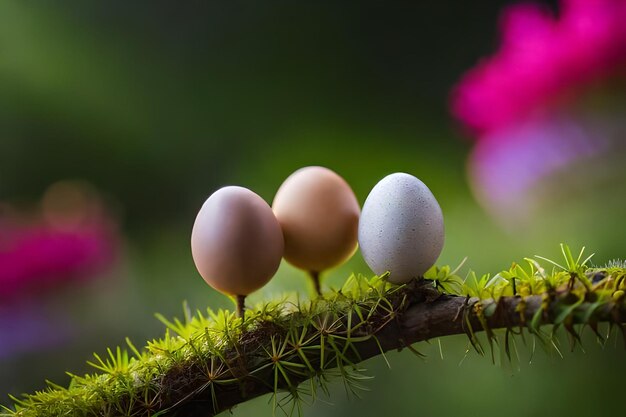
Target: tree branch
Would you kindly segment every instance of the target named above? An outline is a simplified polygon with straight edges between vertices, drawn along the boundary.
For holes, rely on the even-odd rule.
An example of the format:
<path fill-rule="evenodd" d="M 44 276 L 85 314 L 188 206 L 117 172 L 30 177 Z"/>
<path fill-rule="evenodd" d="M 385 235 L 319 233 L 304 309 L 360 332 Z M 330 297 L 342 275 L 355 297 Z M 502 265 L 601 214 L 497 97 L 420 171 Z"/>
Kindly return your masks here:
<path fill-rule="evenodd" d="M 391 350 L 402 349 L 414 343 L 444 336 L 472 333 L 478 331 L 518 327 L 531 328 L 531 322 L 535 325 L 556 324 L 563 309 L 578 302 L 571 310 L 562 324 L 573 332 L 571 325 L 584 323 L 593 325 L 598 322 L 610 322 L 620 324 L 626 322 L 626 311 L 622 302 L 597 303 L 585 300 L 581 302 L 569 292 L 556 293 L 551 296 L 501 297 L 498 301 L 437 294 L 421 285 L 412 288 L 404 294 L 408 302 L 397 314 L 374 331 L 368 339 L 353 343 L 354 349 L 349 356 L 352 361 L 362 361 Z M 233 407 L 238 404 L 259 396 L 274 392 L 271 371 L 262 375 L 240 375 L 240 384 L 219 390 L 217 400 L 219 404 L 215 407 L 210 396 L 205 393 L 200 393 L 179 406 L 176 414 L 193 417 L 210 416 Z M 315 374 L 292 378 L 290 385 L 283 379 L 277 387 L 287 390 L 293 389 L 293 385 L 304 381 Z M 320 372 L 320 357 L 310 357 L 309 361 L 314 365 L 316 372 Z M 347 324 L 344 319 L 341 329 L 334 330 L 338 334 L 345 334 Z M 351 336 L 359 336 L 363 332 L 356 332 Z"/>
<path fill-rule="evenodd" d="M 136 357 L 132 361 L 119 349 L 103 360 L 98 357 L 101 374 L 83 377 L 75 376 L 69 390 L 56 386 L 16 401 L 19 407 L 15 412 L 7 409 L 0 416 L 80 415 L 119 416 L 174 416 L 201 417 L 212 416 L 256 397 L 269 393 L 286 392 L 296 398 L 301 395 L 299 384 L 314 377 L 311 390 L 325 383 L 325 373 L 334 367 L 348 381 L 357 363 L 387 351 L 406 348 L 417 342 L 450 335 L 466 334 L 477 349 L 482 350 L 474 332 L 485 331 L 487 338 L 495 337 L 492 330 L 503 328 L 524 328 L 544 339 L 538 327 L 548 324 L 559 325 L 578 338 L 577 324 L 585 324 L 597 333 L 597 322 L 617 323 L 623 332 L 626 319 L 626 299 L 623 288 L 626 272 L 621 269 L 612 275 L 602 274 L 597 282 L 587 282 L 575 273 L 562 274 L 559 289 L 545 285 L 546 293 L 524 297 L 502 295 L 498 300 L 473 298 L 444 294 L 437 289 L 439 281 L 416 280 L 402 287 L 392 287 L 381 278 L 374 282 L 358 282 L 344 292 L 339 291 L 300 305 L 295 311 L 284 313 L 283 306 L 273 310 L 270 305 L 249 314 L 243 322 L 228 313 L 213 314 L 213 319 L 202 317 L 187 317 L 186 322 L 165 323 L 180 336 L 166 334 L 166 338 L 149 343 L 145 351 L 140 352 L 129 344 Z"/>

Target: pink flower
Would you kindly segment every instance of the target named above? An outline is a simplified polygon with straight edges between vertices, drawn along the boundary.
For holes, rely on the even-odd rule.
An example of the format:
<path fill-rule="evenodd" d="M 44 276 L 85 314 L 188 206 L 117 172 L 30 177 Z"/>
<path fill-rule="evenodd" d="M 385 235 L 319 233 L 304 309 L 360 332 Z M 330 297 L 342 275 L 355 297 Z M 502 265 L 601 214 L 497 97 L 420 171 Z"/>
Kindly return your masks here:
<path fill-rule="evenodd" d="M 500 20 L 501 42 L 495 54 L 481 61 L 463 77 L 451 94 L 451 111 L 478 142 L 469 156 L 468 173 L 474 195 L 484 208 L 509 230 L 528 231 L 530 220 L 546 214 L 547 200 L 561 207 L 570 207 L 575 192 L 585 193 L 583 184 L 592 185 L 620 172 L 609 173 L 604 170 L 582 170 L 575 167 L 599 165 L 612 166 L 607 160 L 625 154 L 623 138 L 626 133 L 623 112 L 619 106 L 623 91 L 604 88 L 614 80 L 626 76 L 626 0 L 561 0 L 558 15 L 540 4 L 524 3 L 505 8 Z M 594 101 L 594 94 L 603 100 Z"/>
<path fill-rule="evenodd" d="M 4 216 L 0 213 L 0 299 L 13 300 L 27 294 L 38 293 L 55 289 L 58 285 L 69 282 L 90 279 L 113 264 L 117 253 L 118 239 L 115 224 L 104 211 L 99 199 L 95 198 L 94 191 L 80 183 L 62 182 L 52 186 L 42 200 L 42 212 L 33 217 L 17 213 L 9 208 Z"/>
<path fill-rule="evenodd" d="M 555 16 L 548 8 L 538 4 L 526 3 L 512 6 L 506 9 L 501 17 L 501 46 L 493 56 L 484 59 L 464 76 L 453 92 L 451 100 L 452 112 L 470 131 L 480 136 L 519 120 L 543 113 L 545 109 L 571 100 L 591 85 L 617 74 L 624 74 L 626 67 L 626 0 L 562 0 L 559 16 Z"/>
<path fill-rule="evenodd" d="M 51 185 L 43 197 L 37 210 L 28 212 L 0 203 L 0 333 L 11 334 L 11 338 L 0 338 L 0 359 L 4 359 L 26 352 L 33 352 L 65 344 L 77 334 L 73 318 L 43 302 L 42 298 L 65 285 L 75 285 L 98 276 L 108 268 L 114 265 L 118 252 L 119 240 L 116 223 L 107 212 L 98 193 L 86 183 L 75 181 L 64 181 Z"/>
<path fill-rule="evenodd" d="M 115 241 L 111 233 L 99 225 L 94 225 L 69 231 L 59 230 L 43 225 L 36 225 L 15 229 L 0 229 L 1 238 L 0 243 L 0 297 L 5 298 L 26 291 L 42 291 L 65 281 L 86 279 L 108 266 L 113 261 L 115 250 Z"/>

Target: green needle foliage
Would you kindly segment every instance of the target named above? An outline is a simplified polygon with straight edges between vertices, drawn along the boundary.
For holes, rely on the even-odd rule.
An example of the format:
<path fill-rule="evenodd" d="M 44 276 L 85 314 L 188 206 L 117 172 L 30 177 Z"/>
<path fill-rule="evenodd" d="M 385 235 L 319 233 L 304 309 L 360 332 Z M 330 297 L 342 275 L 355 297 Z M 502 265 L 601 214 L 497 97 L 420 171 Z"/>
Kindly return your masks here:
<path fill-rule="evenodd" d="M 564 263 L 558 263 L 541 257 L 527 258 L 496 274 L 479 276 L 471 271 L 463 278 L 449 267 L 433 267 L 421 278 L 401 286 L 390 284 L 385 275 L 369 279 L 359 275 L 352 275 L 341 289 L 331 291 L 315 299 L 296 303 L 270 302 L 246 313 L 244 320 L 225 310 L 192 313 L 185 305 L 183 320 L 158 317 L 166 326 L 165 335 L 139 349 L 127 339 L 125 348 L 108 349 L 104 355 L 95 354 L 89 363 L 98 372 L 81 376 L 71 374 L 71 384 L 66 388 L 49 382 L 46 389 L 13 400 L 13 408 L 5 407 L 0 416 L 188 416 L 213 415 L 260 395 L 271 393 L 273 406 L 290 415 L 301 412 L 303 404 L 315 400 L 320 394 L 328 395 L 328 381 L 338 378 L 343 381 L 347 394 L 358 395 L 368 378 L 359 365 L 361 361 L 393 349 L 406 348 L 419 356 L 412 343 L 463 332 L 480 355 L 499 349 L 509 361 L 514 361 L 517 339 L 533 338 L 549 349 L 557 349 L 556 332 L 563 328 L 574 346 L 579 342 L 583 326 L 596 333 L 601 343 L 609 337 L 599 333 L 598 322 L 609 322 L 611 328 L 622 329 L 626 318 L 626 269 L 623 261 L 612 261 L 604 267 L 590 267 L 582 251 L 575 258 L 567 246 L 562 245 Z M 484 331 L 484 337 L 478 338 L 478 331 Z"/>

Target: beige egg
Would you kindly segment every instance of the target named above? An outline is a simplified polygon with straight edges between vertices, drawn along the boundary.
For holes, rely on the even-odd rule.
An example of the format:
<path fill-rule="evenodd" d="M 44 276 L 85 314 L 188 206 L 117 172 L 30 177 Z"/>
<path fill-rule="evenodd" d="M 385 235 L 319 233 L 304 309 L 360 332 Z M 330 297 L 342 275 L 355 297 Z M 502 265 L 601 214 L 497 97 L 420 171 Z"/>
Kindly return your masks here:
<path fill-rule="evenodd" d="M 338 265 L 344 262 L 356 252 L 360 208 L 354 193 L 346 181 L 333 171 L 323 167 L 313 166 L 300 169 L 287 178 L 277 192 L 272 205 L 273 210 L 282 228 L 285 241 L 285 260 L 297 267 L 312 272 L 319 272 Z"/>
<path fill-rule="evenodd" d="M 197 269 L 206 282 L 217 290 L 227 294 L 245 296 L 262 287 L 272 278 L 278 268 L 283 255 L 284 245 L 281 228 L 270 207 L 261 197 L 246 188 L 235 186 L 228 186 L 218 190 L 207 199 L 197 216 L 192 230 L 191 243 L 192 254 Z"/>

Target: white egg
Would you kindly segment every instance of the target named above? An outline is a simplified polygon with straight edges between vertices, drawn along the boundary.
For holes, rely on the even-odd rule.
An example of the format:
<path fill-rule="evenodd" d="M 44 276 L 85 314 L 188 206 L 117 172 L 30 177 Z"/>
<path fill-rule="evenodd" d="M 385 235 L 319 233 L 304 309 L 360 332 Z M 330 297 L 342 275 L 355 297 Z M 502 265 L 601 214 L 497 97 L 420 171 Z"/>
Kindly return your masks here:
<path fill-rule="evenodd" d="M 395 173 L 387 176 L 377 183 L 368 196 L 364 204 L 359 222 L 358 241 L 363 257 L 372 270 L 378 275 L 390 271 L 389 281 L 396 283 L 405 283 L 423 274 L 435 263 L 442 250 L 444 242 L 444 226 L 441 208 L 429 188 L 420 179 L 405 173 Z"/>

